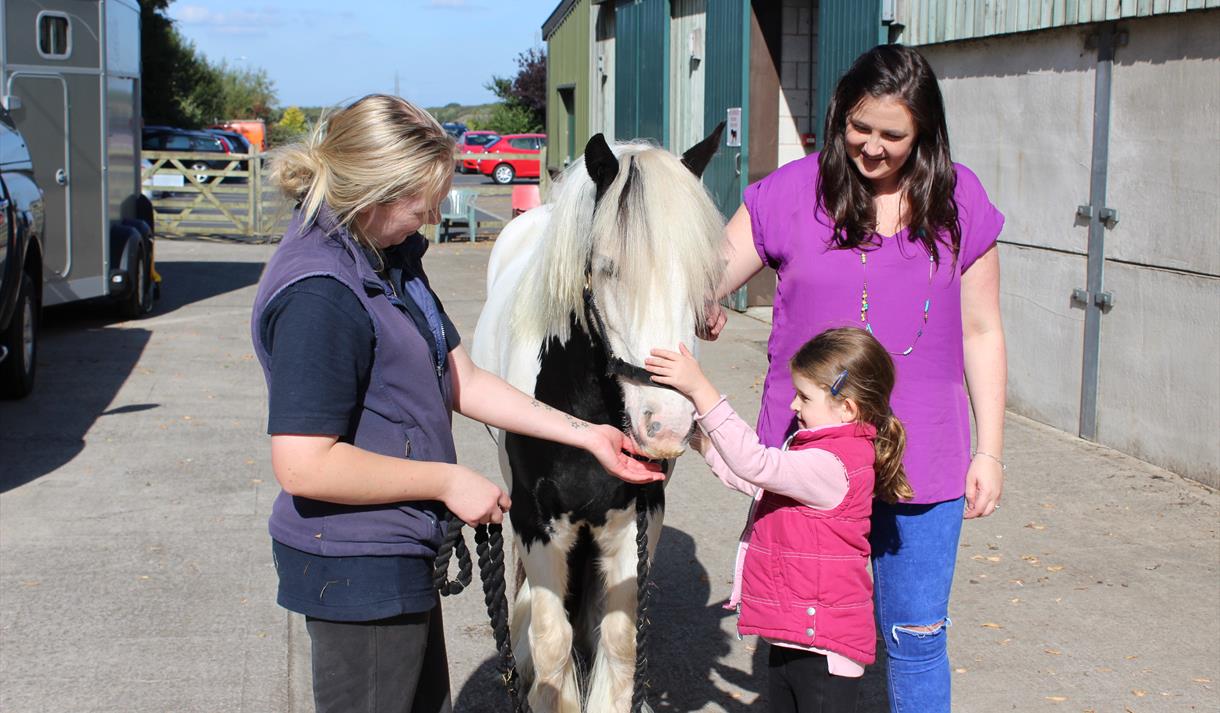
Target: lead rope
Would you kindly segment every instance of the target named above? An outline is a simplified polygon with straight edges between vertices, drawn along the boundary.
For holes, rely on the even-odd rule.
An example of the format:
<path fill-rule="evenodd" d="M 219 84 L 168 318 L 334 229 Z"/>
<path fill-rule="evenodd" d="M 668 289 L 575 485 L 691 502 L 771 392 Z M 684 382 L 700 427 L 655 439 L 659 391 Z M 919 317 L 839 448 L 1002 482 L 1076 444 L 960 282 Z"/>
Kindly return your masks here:
<path fill-rule="evenodd" d="M 498 668 L 511 700 L 513 713 L 531 713 L 527 702 L 520 693 L 520 678 L 512 651 L 509 629 L 504 560 L 502 525 L 480 525 L 475 528 L 476 550 L 486 609 L 490 620 L 499 657 Z M 463 522 L 450 512 L 445 538 L 438 551 L 434 571 L 434 584 L 443 597 L 461 593 L 472 580 L 470 554 L 462 534 Z M 448 568 L 453 552 L 458 554 L 459 572 L 456 580 L 448 580 Z"/>
<path fill-rule="evenodd" d="M 633 680 L 632 713 L 643 713 L 651 710 L 646 703 L 648 684 L 647 675 L 648 661 L 645 651 L 648 639 L 648 630 L 650 623 L 648 612 L 651 596 L 651 588 L 649 584 L 649 572 L 650 566 L 648 554 L 647 513 L 647 502 L 641 493 L 636 496 L 636 508 L 637 584 L 636 650 L 635 663 L 635 671 Z"/>

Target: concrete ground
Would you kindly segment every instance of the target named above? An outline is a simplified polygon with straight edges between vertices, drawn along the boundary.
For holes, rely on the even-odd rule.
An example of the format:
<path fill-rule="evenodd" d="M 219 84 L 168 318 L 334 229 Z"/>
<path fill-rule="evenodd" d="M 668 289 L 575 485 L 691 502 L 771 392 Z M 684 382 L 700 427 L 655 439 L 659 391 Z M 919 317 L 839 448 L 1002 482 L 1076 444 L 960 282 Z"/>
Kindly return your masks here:
<path fill-rule="evenodd" d="M 311 712 L 307 641 L 298 618 L 278 608 L 265 522 L 277 487 L 269 466 L 265 390 L 247 335 L 249 311 L 260 269 L 273 247 L 203 241 L 161 241 L 157 248 L 165 295 L 152 316 L 121 323 L 99 308 L 58 310 L 47 314 L 37 390 L 25 401 L 0 404 L 0 710 L 10 713 Z M 1220 711 L 1220 545 L 1217 535 L 1220 495 L 1188 480 L 1013 415 L 1008 417 L 1008 488 L 998 516 L 964 526 L 949 635 L 957 711 Z M 763 652 L 752 639 L 736 640 L 733 619 L 719 606 L 728 595 L 735 540 L 747 508 L 746 499 L 719 486 L 699 459 L 684 456 L 670 485 L 668 516 L 656 562 L 651 701 L 658 711 L 760 711 L 765 683 Z M 506 711 L 494 668 L 494 649 L 479 593 L 470 592 L 444 602 L 456 710 Z M 722 339 L 702 352 L 707 371 L 748 419 L 756 414 L 769 325 L 734 314 Z M 434 245 L 427 258 L 430 273 L 458 327 L 471 334 L 484 297 L 483 276 L 490 243 Z M 455 424 L 460 461 L 497 478 L 492 442 L 479 426 L 458 417 Z M 860 712 L 884 711 L 883 664 L 867 675 Z"/>

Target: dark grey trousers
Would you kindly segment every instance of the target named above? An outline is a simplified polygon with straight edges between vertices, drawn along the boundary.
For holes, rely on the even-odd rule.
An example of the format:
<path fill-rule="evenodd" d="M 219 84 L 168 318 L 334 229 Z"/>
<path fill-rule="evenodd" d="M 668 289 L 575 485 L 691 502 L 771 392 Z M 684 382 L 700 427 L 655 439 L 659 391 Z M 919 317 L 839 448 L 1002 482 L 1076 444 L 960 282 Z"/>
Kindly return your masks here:
<path fill-rule="evenodd" d="M 336 622 L 307 617 L 306 626 L 311 638 L 314 693 L 316 713 L 451 713 L 450 687 L 441 609 L 439 604 L 430 612 L 404 615 L 371 622 Z"/>

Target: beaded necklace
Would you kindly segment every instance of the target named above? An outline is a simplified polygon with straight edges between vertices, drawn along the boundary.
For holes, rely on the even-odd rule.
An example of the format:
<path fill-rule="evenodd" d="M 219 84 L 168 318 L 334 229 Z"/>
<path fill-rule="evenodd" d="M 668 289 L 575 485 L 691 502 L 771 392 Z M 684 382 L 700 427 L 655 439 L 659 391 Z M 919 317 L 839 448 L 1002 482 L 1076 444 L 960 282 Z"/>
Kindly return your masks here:
<path fill-rule="evenodd" d="M 924 301 L 922 319 L 917 332 L 911 344 L 904 350 L 900 352 L 888 352 L 896 356 L 906 356 L 912 353 L 928 322 L 930 307 L 930 299 L 935 263 L 931 255 L 929 255 L 928 289 L 927 296 Z M 862 266 L 862 284 L 860 320 L 864 325 L 867 332 L 875 336 L 872 325 L 868 318 L 869 308 L 867 282 L 867 251 L 861 251 L 860 258 Z"/>

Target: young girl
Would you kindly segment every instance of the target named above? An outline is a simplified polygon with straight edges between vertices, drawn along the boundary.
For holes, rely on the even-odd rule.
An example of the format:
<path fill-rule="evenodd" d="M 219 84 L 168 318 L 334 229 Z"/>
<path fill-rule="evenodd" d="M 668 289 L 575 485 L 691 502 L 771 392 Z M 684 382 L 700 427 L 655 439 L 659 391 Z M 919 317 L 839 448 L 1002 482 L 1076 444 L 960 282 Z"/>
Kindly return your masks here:
<path fill-rule="evenodd" d="M 433 117 L 398 97 L 372 94 L 331 115 L 305 142 L 279 149 L 272 165 L 274 179 L 297 207 L 286 234 L 262 276 L 252 315 L 252 339 L 268 384 L 272 467 L 283 490 L 274 503 L 270 521 L 281 606 L 304 615 L 311 640 L 315 705 L 318 712 L 445 713 L 451 709 L 442 617 L 431 577 L 448 510 L 468 524 L 501 522 L 511 502 L 499 486 L 457 463 L 451 427 L 452 411 L 503 429 L 586 449 L 612 474 L 639 483 L 662 477 L 621 453 L 631 442 L 613 426 L 593 426 L 540 404 L 472 363 L 422 267 L 428 243 L 417 230 L 436 221 L 453 175 L 453 142 Z"/>
<path fill-rule="evenodd" d="M 823 332 L 800 348 L 789 364 L 796 395 L 790 405 L 798 427 L 781 448 L 764 447 L 711 383 L 683 345 L 679 353 L 657 349 L 645 363 L 656 382 L 674 387 L 693 402 L 704 438 L 698 446 L 715 474 L 729 487 L 756 496 L 740 547 L 731 605 L 739 608 L 738 632 L 759 635 L 770 643 L 768 696 L 773 713 L 840 713 L 854 710 L 860 677 L 875 657 L 872 585 L 868 572 L 870 515 L 874 496 L 890 502 L 914 497 L 902 467 L 905 432 L 888 405 L 895 378 L 893 363 L 885 349 L 865 330 L 839 327 Z"/>

